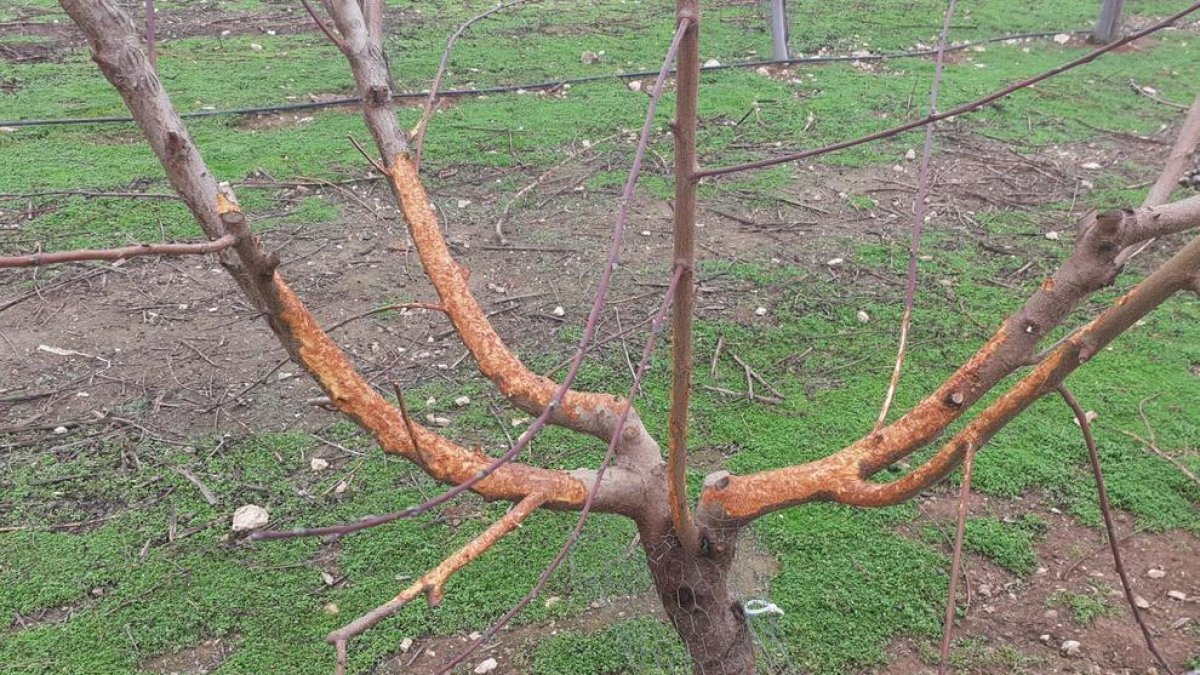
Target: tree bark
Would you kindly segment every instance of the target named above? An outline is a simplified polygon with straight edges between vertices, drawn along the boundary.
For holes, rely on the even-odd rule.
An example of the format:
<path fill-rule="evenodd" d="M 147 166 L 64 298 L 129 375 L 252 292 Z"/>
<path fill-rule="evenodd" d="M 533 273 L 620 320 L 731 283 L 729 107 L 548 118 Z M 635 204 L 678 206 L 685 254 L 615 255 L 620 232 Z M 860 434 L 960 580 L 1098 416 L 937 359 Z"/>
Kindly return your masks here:
<path fill-rule="evenodd" d="M 652 523 L 639 522 L 639 530 L 648 565 L 661 602 L 674 628 L 686 646 L 693 661 L 693 672 L 699 675 L 754 675 L 755 659 L 751 635 L 741 603 L 730 586 L 730 574 L 734 559 L 738 529 L 713 530 L 706 527 L 699 551 L 694 552 L 683 546 L 671 525 L 669 515 L 665 513 Z"/>

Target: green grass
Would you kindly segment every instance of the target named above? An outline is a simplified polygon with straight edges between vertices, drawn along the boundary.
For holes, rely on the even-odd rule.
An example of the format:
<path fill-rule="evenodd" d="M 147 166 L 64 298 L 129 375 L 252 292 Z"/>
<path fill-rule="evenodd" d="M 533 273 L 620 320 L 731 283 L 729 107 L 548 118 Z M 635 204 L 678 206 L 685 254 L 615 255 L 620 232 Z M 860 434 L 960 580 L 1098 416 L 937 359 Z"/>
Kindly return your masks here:
<path fill-rule="evenodd" d="M 964 546 L 966 550 L 985 556 L 1002 568 L 1018 576 L 1026 576 L 1037 568 L 1037 557 L 1034 545 L 1038 535 L 1045 532 L 1046 525 L 1037 515 L 1025 514 L 1020 520 L 1008 523 L 995 518 L 971 518 L 967 520 L 964 537 Z M 943 531 L 930 527 L 924 533 L 928 540 L 935 542 L 943 540 L 945 535 Z"/>
<path fill-rule="evenodd" d="M 1069 610 L 1074 621 L 1081 626 L 1088 626 L 1097 618 L 1113 616 L 1116 614 L 1116 609 L 1107 598 L 1101 597 L 1100 593 L 1107 593 L 1110 589 L 1102 587 L 1093 589 L 1093 593 L 1078 593 L 1064 590 L 1054 593 L 1045 603 L 1050 607 L 1061 607 Z"/>
<path fill-rule="evenodd" d="M 249 545 L 226 537 L 226 520 L 236 504 L 259 502 L 281 527 L 332 523 L 413 504 L 436 489 L 408 464 L 378 455 L 350 423 L 335 424 L 321 435 L 368 455 L 317 475 L 307 460 L 321 445 L 302 433 L 193 439 L 191 449 L 122 440 L 75 454 L 35 448 L 0 456 L 0 527 L 29 527 L 0 535 L 0 618 L 71 606 L 74 618 L 3 635 L 0 662 L 3 672 L 128 673 L 146 659 L 222 636 L 238 644 L 221 673 L 326 672 L 332 659 L 323 635 L 385 599 L 504 512 L 471 499 L 461 511 L 403 522 L 326 545 L 310 540 Z M 755 287 L 771 304 L 770 321 L 703 320 L 697 327 L 697 355 L 706 362 L 720 338 L 786 395 L 777 407 L 732 401 L 697 387 L 694 403 L 693 447 L 723 449 L 738 474 L 789 465 L 823 456 L 869 431 L 890 369 L 901 308 L 899 288 L 844 283 L 771 258 L 767 251 L 702 262 L 702 278 Z M 768 597 L 786 613 L 750 620 L 769 656 L 819 675 L 883 666 L 892 640 L 911 637 L 921 646 L 938 633 L 948 568 L 940 532 L 912 538 L 897 533 L 918 522 L 913 504 L 869 511 L 819 504 L 773 514 L 756 525 L 754 536 L 781 564 Z M 1078 398 L 1101 414 L 1096 432 L 1113 502 L 1149 531 L 1199 530 L 1200 491 L 1174 468 L 1117 431 L 1142 428 L 1137 402 L 1158 393 L 1146 412 L 1164 449 L 1200 446 L 1200 392 L 1188 368 L 1200 361 L 1200 302 L 1175 298 L 1070 378 Z M 849 64 L 794 67 L 793 82 L 739 69 L 703 75 L 700 151 L 705 165 L 727 164 L 860 135 L 921 116 L 933 63 L 923 59 L 885 62 L 871 72 Z M 1012 242 L 1036 265 L 1017 291 L 988 284 L 1021 264 L 936 229 L 927 236 L 910 356 L 895 409 L 911 406 L 978 348 L 985 331 L 1016 306 L 1070 246 L 1039 237 L 1069 204 L 1048 204 L 1034 210 L 975 213 L 989 237 Z M 472 29 L 455 52 L 446 87 L 485 86 L 656 68 L 672 28 L 668 3 L 559 2 L 500 15 Z M 647 99 L 616 80 L 573 86 L 562 95 L 514 94 L 461 100 L 437 114 L 425 149 L 428 169 L 503 170 L 502 199 L 561 158 L 564 147 L 637 128 Z M 1176 120 L 1176 112 L 1127 90 L 1131 77 L 1182 103 L 1200 76 L 1191 34 L 1177 31 L 1141 52 L 1116 54 L 945 127 L 987 134 L 1023 149 L 1090 140 L 1099 128 L 1148 133 Z M 344 61 L 314 33 L 168 40 L 159 52 L 164 85 L 180 110 L 250 106 L 353 90 Z M 350 670 L 363 672 L 407 638 L 479 631 L 524 594 L 575 520 L 572 514 L 539 513 L 451 584 L 442 607 L 417 602 L 353 643 Z M 234 117 L 193 120 L 188 126 L 218 178 L 237 182 L 262 171 L 278 180 L 360 176 L 365 164 L 345 137 L 369 138 L 358 115 L 348 109 L 303 113 L 299 124 L 263 130 Z M 1081 439 L 1061 401 L 1046 398 L 1005 428 L 977 458 L 973 488 L 996 499 L 1035 494 L 1092 527 L 1101 522 Z M 0 134 L 5 191 L 166 187 L 158 162 L 128 125 L 24 128 Z M 56 208 L 5 236 L 5 251 L 109 245 L 200 236 L 178 202 L 54 197 L 29 202 Z M 533 673 L 684 672 L 687 659 L 669 627 L 652 619 L 631 618 L 591 631 L 576 629 L 541 640 L 525 665 Z M 933 40 L 943 3 L 793 3 L 794 51 L 900 50 Z M 635 531 L 625 520 L 595 515 L 580 546 L 546 591 L 560 602 L 536 602 L 517 619 L 523 625 L 580 617 L 592 602 L 646 591 L 650 581 L 638 554 L 623 557 Z M 121 103 L 81 52 L 55 63 L 0 63 L 0 119 L 122 114 Z M 1083 54 L 1082 48 L 1038 42 L 990 45 L 947 66 L 942 109 Z M 426 88 L 447 34 L 479 6 L 423 1 L 390 3 L 407 14 L 389 40 L 393 74 L 400 89 Z M 1087 28 L 1095 15 L 1094 1 L 974 3 L 955 18 L 954 39 L 974 39 L 1014 32 Z M 770 50 L 760 3 L 706 2 L 703 55 L 724 62 L 763 57 Z M 453 412 L 449 435 L 495 449 L 501 442 L 490 407 L 501 404 L 489 385 L 470 378 L 408 391 L 411 408 L 450 411 L 453 395 L 468 394 L 473 403 Z M 1044 524 L 1028 514 L 1012 523 L 979 515 L 968 525 L 966 548 L 1021 576 L 1033 570 Z M 282 222 L 313 226 L 339 218 L 341 206 L 333 200 L 312 195 L 281 207 L 275 191 L 242 188 L 239 195 L 260 229 Z M 702 185 L 702 199 L 760 200 L 804 181 L 801 169 L 781 167 Z M 595 464 L 604 449 L 596 442 L 552 428 L 531 452 L 534 459 L 563 469 Z M 907 251 L 900 241 L 848 240 L 849 261 L 886 278 L 903 278 Z M 638 407 L 652 435 L 665 439 L 667 353 L 658 353 Z M 1012 649 L 966 638 L 956 645 L 956 664 L 1037 672 Z M 912 135 L 825 158 L 826 167 L 889 166 L 920 138 Z M 580 372 L 581 388 L 624 392 L 629 379 L 619 350 L 609 348 Z M 1123 173 L 1140 167 L 1114 167 L 1081 199 L 1095 209 L 1127 206 L 1140 198 Z M 593 191 L 619 185 L 632 147 L 625 132 L 607 149 L 612 165 L 586 183 Z M 1064 593 L 1053 600 L 1083 624 L 1111 609 L 1097 596 Z M 63 20 L 52 2 L 0 4 L 0 20 Z M 569 325 L 529 360 L 535 369 L 550 367 L 579 336 Z M 744 372 L 725 358 L 714 377 L 699 367 L 697 384 L 738 387 Z M 1128 274 L 1071 316 L 1075 326 L 1134 283 Z M 660 107 L 653 148 L 669 156 L 670 93 Z M 210 507 L 177 468 L 199 475 L 221 501 Z M 1140 16 L 1161 16 L 1179 4 L 1145 0 L 1130 7 Z M 284 11 L 277 3 L 215 2 L 226 11 Z M 668 198 L 671 178 L 650 170 L 645 193 Z M 104 519 L 75 534 L 47 531 L 50 524 Z M 172 519 L 180 531 L 216 523 L 181 540 L 165 541 Z M 352 489 L 338 496 L 329 490 L 356 465 Z M 319 573 L 328 567 L 347 580 L 327 588 Z M 606 52 L 600 64 L 582 64 L 583 49 Z M 850 207 L 871 209 L 866 195 L 846 195 Z M 406 108 L 399 116 L 411 126 L 418 112 Z M 194 4 L 159 2 L 161 12 Z"/>

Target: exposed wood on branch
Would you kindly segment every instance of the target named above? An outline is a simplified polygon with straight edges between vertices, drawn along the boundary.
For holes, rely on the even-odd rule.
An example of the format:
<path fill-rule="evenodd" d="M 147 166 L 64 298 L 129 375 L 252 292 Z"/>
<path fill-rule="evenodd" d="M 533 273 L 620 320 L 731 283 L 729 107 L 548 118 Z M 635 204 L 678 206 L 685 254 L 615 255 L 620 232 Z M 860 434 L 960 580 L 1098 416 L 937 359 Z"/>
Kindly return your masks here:
<path fill-rule="evenodd" d="M 944 429 L 1004 377 L 1030 362 L 1039 340 L 1062 321 L 1071 310 L 1092 293 L 1112 282 L 1119 270 L 1113 263 L 1118 251 L 1147 238 L 1200 226 L 1200 197 L 1132 212 L 1103 214 L 1085 219 L 1074 253 L 968 362 L 918 405 L 895 422 L 828 457 L 809 463 L 736 478 L 723 473 L 710 476 L 700 504 L 712 517 L 745 521 L 788 506 L 819 498 L 873 507 L 901 502 L 945 476 L 958 464 L 969 444 L 978 447 L 1037 398 L 1053 390 L 1063 378 L 1145 314 L 1188 285 L 1200 266 L 1200 239 L 1196 239 L 1091 323 L 1055 347 L 1027 377 L 980 415 L 927 463 L 903 478 L 887 484 L 869 483 L 864 479 L 933 441 Z"/>
<path fill-rule="evenodd" d="M 452 575 L 477 558 L 514 530 L 527 518 L 543 504 L 545 498 L 542 494 L 534 493 L 521 500 L 516 505 L 479 535 L 447 557 L 438 565 L 427 572 L 391 600 L 363 615 L 327 636 L 326 641 L 338 647 L 337 673 L 346 673 L 345 646 L 348 640 L 361 634 L 423 594 L 430 606 L 437 606 L 443 598 L 445 586 Z"/>
<path fill-rule="evenodd" d="M 312 315 L 275 269 L 277 258 L 261 250 L 236 202 L 228 195 L 219 195 L 216 183 L 137 44 L 133 21 L 111 0 L 62 0 L 61 5 L 86 35 L 102 71 L 124 99 L 166 171 L 169 180 L 209 236 L 218 240 L 230 228 L 237 241 L 234 247 L 222 251 L 222 261 L 257 309 L 266 314 L 269 324 L 291 356 L 309 372 L 330 398 L 331 405 L 371 433 L 384 451 L 407 457 L 436 479 L 456 485 L 471 480 L 490 464 L 487 455 L 467 449 L 418 425 L 411 436 L 399 410 L 385 401 L 356 370 L 346 356 L 319 326 Z M 566 472 L 510 463 L 474 487 L 485 498 L 517 501 L 532 493 L 544 494 L 548 506 L 579 509 L 587 495 L 586 485 Z"/>

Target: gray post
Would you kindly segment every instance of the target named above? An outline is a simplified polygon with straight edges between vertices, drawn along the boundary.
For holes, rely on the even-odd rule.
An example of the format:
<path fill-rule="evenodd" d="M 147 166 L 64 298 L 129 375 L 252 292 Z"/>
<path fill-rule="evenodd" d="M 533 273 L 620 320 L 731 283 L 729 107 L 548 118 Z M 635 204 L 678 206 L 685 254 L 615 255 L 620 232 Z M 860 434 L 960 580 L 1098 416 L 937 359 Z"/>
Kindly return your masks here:
<path fill-rule="evenodd" d="M 787 20 L 785 0 L 770 0 L 771 6 L 771 28 L 773 49 L 772 54 L 772 60 L 780 61 L 789 59 Z"/>
<path fill-rule="evenodd" d="M 1124 0 L 1102 0 L 1101 11 L 1092 36 L 1094 41 L 1107 44 L 1117 39 L 1119 32 L 1123 7 L 1125 3 Z"/>

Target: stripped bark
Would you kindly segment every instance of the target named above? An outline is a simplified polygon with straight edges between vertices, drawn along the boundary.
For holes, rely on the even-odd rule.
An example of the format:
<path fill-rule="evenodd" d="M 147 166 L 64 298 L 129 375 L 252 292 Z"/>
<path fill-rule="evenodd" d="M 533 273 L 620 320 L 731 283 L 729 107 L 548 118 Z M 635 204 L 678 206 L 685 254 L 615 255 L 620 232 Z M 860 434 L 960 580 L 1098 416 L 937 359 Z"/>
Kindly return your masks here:
<path fill-rule="evenodd" d="M 891 505 L 930 485 L 955 467 L 967 445 L 953 442 L 956 451 L 936 454 L 933 460 L 886 489 L 865 479 L 930 443 L 1003 378 L 1030 363 L 1040 340 L 1092 293 L 1112 283 L 1119 271 L 1114 258 L 1126 247 L 1152 237 L 1200 226 L 1200 196 L 1171 204 L 1128 212 L 1105 213 L 1083 219 L 1075 251 L 1064 263 L 968 362 L 919 404 L 895 422 L 826 457 L 810 463 L 738 477 L 718 473 L 711 476 L 699 502 L 707 517 L 745 522 L 770 512 L 812 500 L 828 500 L 871 506 Z M 992 405 L 958 436 L 965 442 L 971 429 L 984 441 L 1037 397 L 1055 388 L 1062 378 L 1143 315 L 1191 282 L 1187 279 L 1200 268 L 1200 243 L 1197 239 L 1097 319 L 1054 350 L 1023 383 L 1036 375 L 1038 384 L 1029 384 L 1010 402 L 1012 414 L 994 412 L 1008 397 Z M 952 455 L 953 462 L 941 462 Z"/>
<path fill-rule="evenodd" d="M 870 507 L 895 504 L 942 478 L 1038 398 L 1059 388 L 1063 379 L 1148 312 L 1182 289 L 1200 290 L 1200 239 L 1193 241 L 1095 319 L 1039 356 L 1037 346 L 1079 303 L 1114 280 L 1121 269 L 1121 252 L 1149 239 L 1200 226 L 1200 197 L 1128 211 L 1090 216 L 1080 223 L 1075 251 L 971 359 L 911 411 L 846 448 L 815 462 L 737 477 L 719 471 L 707 478 L 694 514 L 690 514 L 682 480 L 686 466 L 687 393 L 691 378 L 691 304 L 694 245 L 688 241 L 695 208 L 695 186 L 700 178 L 758 165 L 703 171 L 695 163 L 695 95 L 698 76 L 699 0 L 677 0 L 677 32 L 666 62 L 680 51 L 675 131 L 677 158 L 676 276 L 668 293 L 676 302 L 676 352 L 668 466 L 628 399 L 569 389 L 584 356 L 620 250 L 621 232 L 667 70 L 659 76 L 585 334 L 563 384 L 533 373 L 506 346 L 471 293 L 467 270 L 452 258 L 410 152 L 408 137 L 396 120 L 382 42 L 382 4 L 376 0 L 322 0 L 338 31 L 327 32 L 348 60 L 361 93 L 365 120 L 383 160 L 382 165 L 440 302 L 430 306 L 446 313 L 482 371 L 512 403 L 548 422 L 605 439 L 610 451 L 598 470 L 560 471 L 494 459 L 419 426 L 370 387 L 278 273 L 278 258 L 261 247 L 231 192 L 220 190 L 138 46 L 133 23 L 112 0 L 60 0 L 65 10 L 86 33 L 98 65 L 126 102 L 177 191 L 218 251 L 219 258 L 287 350 L 325 390 L 332 406 L 370 432 L 384 451 L 408 458 L 434 478 L 488 498 L 517 502 L 518 507 L 391 602 L 332 636 L 344 668 L 347 639 L 402 604 L 429 590 L 436 601 L 447 576 L 471 561 L 538 507 L 582 511 L 572 538 L 582 530 L 588 510 L 619 513 L 636 521 L 660 600 L 701 673 L 753 673 L 754 656 L 744 612 L 728 583 L 740 528 L 766 513 L 817 499 Z M 888 483 L 870 482 L 871 475 L 931 443 L 1005 377 L 1029 365 L 1032 370 L 910 474 Z M 649 362 L 649 342 L 631 392 Z M 560 563 L 574 539 L 569 539 L 555 561 Z M 553 567 L 526 598 L 534 597 Z"/>

